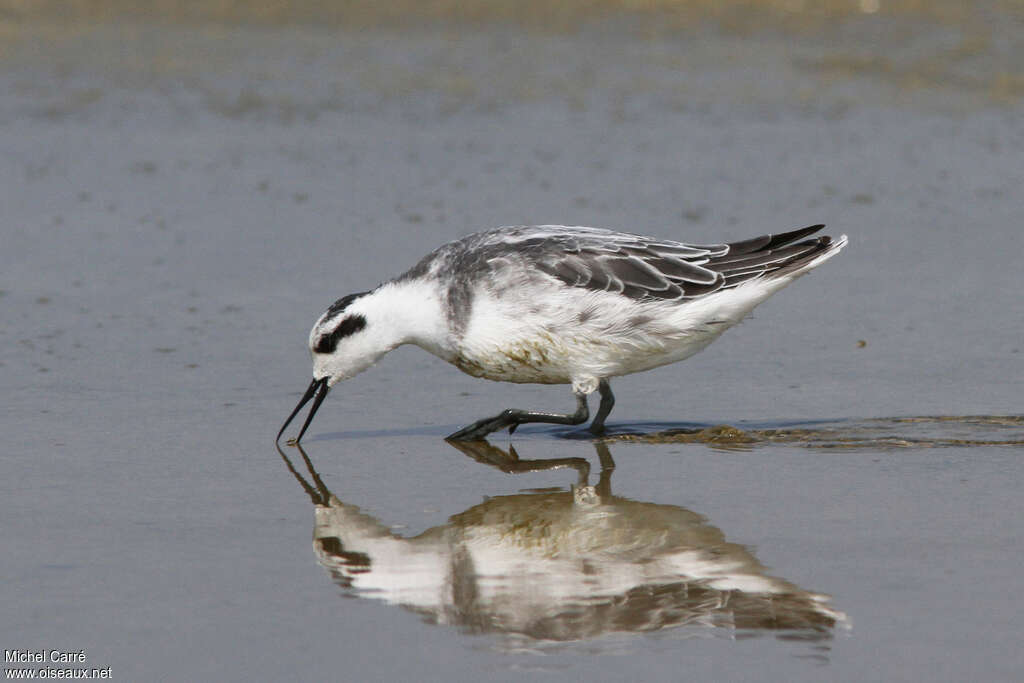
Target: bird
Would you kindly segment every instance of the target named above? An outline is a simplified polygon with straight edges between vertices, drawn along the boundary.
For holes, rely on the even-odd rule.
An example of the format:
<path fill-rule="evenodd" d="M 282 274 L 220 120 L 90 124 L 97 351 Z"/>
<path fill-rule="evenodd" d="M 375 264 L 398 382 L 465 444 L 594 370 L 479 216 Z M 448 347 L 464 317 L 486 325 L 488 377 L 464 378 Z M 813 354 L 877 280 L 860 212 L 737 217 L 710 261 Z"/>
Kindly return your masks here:
<path fill-rule="evenodd" d="M 589 420 L 588 396 L 596 391 L 601 398 L 589 431 L 600 436 L 615 402 L 609 379 L 656 368 L 691 357 L 745 318 L 763 300 L 837 254 L 848 243 L 847 235 L 811 237 L 825 226 L 819 225 L 722 244 L 692 244 L 593 227 L 548 225 L 500 227 L 472 234 L 440 246 L 403 274 L 366 291 L 339 298 L 319 317 L 308 335 L 314 379 L 278 433 L 276 442 L 306 403 L 313 402 L 303 426 L 291 443 L 299 443 L 332 386 L 373 366 L 386 353 L 404 344 L 414 344 L 472 376 L 509 383 L 569 384 L 576 399 L 576 412 L 566 414 L 513 409 L 476 421 L 446 437 L 453 441 L 477 441 L 496 431 L 529 423 L 580 425 Z"/>

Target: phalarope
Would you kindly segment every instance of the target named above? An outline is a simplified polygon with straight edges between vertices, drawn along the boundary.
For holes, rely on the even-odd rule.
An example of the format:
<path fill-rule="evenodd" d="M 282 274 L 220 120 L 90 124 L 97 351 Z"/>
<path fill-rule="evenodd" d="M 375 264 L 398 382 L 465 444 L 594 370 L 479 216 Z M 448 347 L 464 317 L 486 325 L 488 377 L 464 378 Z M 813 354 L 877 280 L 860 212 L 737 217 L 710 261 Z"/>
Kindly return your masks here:
<path fill-rule="evenodd" d="M 448 436 L 453 440 L 478 440 L 495 431 L 526 423 L 581 424 L 589 418 L 587 396 L 598 390 L 601 402 L 589 430 L 599 435 L 615 402 L 608 379 L 683 360 L 703 349 L 772 294 L 838 253 L 847 244 L 847 236 L 806 238 L 825 226 L 819 225 L 727 244 L 694 245 L 596 228 L 545 225 L 504 227 L 473 234 L 439 247 L 404 274 L 369 291 L 346 296 L 332 304 L 315 323 L 308 338 L 313 362 L 313 380 L 277 435 L 278 440 L 300 409 L 312 399 L 313 405 L 295 441 L 299 442 L 332 386 L 367 369 L 388 352 L 403 344 L 415 344 L 473 376 L 519 383 L 570 384 L 578 402 L 574 414 L 558 414 L 511 409 L 476 422 Z"/>

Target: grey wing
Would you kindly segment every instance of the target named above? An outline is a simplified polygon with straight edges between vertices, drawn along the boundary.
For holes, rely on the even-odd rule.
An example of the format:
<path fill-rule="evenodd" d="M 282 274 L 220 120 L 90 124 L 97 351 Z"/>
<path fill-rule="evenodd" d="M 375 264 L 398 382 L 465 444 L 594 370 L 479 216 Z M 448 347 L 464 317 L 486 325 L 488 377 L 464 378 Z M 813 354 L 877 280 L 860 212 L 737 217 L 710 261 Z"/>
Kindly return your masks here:
<path fill-rule="evenodd" d="M 538 269 L 571 286 L 618 293 L 635 300 L 646 299 L 674 300 L 695 298 L 760 277 L 769 277 L 773 272 L 816 255 L 832 242 L 826 237 L 797 242 L 825 226 L 817 225 L 776 235 L 768 235 L 730 244 L 694 245 L 606 231 L 591 230 L 534 238 L 520 253 L 530 253 Z"/>

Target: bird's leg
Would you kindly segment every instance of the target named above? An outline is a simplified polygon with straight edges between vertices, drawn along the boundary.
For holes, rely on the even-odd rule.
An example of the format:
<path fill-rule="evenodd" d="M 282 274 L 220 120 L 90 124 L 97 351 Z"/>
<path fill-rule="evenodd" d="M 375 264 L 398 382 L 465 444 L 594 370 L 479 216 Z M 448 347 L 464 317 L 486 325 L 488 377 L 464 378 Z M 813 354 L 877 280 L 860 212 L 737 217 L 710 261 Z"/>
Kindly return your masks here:
<path fill-rule="evenodd" d="M 610 388 L 610 385 L 607 379 L 601 379 L 598 387 L 601 399 L 597 413 L 589 428 L 590 432 L 596 435 L 605 433 L 604 421 L 614 406 L 615 402 L 614 396 Z"/>
<path fill-rule="evenodd" d="M 518 425 L 528 423 L 542 423 L 576 425 L 586 422 L 589 416 L 586 394 L 577 394 L 577 411 L 573 414 L 558 414 L 528 411 L 517 409 L 507 409 L 493 417 L 480 420 L 446 437 L 450 441 L 471 441 L 482 440 L 489 434 L 507 427 L 512 434 Z"/>

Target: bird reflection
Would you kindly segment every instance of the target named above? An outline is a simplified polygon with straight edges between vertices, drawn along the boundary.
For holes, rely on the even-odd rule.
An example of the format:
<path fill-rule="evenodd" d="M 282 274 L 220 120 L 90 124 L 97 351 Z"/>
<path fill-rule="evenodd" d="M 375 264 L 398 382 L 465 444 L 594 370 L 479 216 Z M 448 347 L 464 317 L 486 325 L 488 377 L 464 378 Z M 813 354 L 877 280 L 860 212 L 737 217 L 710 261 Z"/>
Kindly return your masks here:
<path fill-rule="evenodd" d="M 540 648 L 594 638 L 605 634 L 647 632 L 674 629 L 679 635 L 721 635 L 735 637 L 772 633 L 781 638 L 819 642 L 830 639 L 835 628 L 847 619 L 829 605 L 828 596 L 808 592 L 785 580 L 766 575 L 765 569 L 744 546 L 726 541 L 722 532 L 696 513 L 677 506 L 634 501 L 611 494 L 614 463 L 605 443 L 594 443 L 602 467 L 597 485 L 588 484 L 590 465 L 585 458 L 521 460 L 513 448 L 505 451 L 483 441 L 451 444 L 475 460 L 511 472 L 574 468 L 579 482 L 568 491 L 545 491 L 493 497 L 412 538 L 402 537 L 354 505 L 342 501 L 327 489 L 304 450 L 297 448 L 312 481 L 307 481 L 279 448 L 287 466 L 311 498 L 315 508 L 314 553 L 336 583 L 359 596 L 379 599 L 422 614 L 429 622 L 457 626 L 465 632 L 498 634 L 508 648 Z"/>

